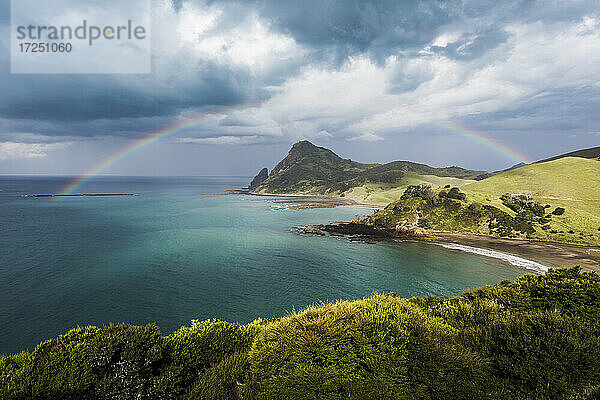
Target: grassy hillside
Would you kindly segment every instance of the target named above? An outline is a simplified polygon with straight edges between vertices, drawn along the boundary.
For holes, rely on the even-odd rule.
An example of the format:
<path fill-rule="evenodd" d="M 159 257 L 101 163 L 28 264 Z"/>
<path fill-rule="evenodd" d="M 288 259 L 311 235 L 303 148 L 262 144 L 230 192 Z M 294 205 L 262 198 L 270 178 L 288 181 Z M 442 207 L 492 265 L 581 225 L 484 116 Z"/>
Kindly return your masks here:
<path fill-rule="evenodd" d="M 356 200 L 378 204 L 394 197 L 399 190 L 417 182 L 436 182 L 443 186 L 447 184 L 462 185 L 487 176 L 485 171 L 472 171 L 457 167 L 436 168 L 421 164 L 405 161 L 396 161 L 382 165 L 376 164 L 364 164 L 341 158 L 330 150 L 316 146 L 306 140 L 293 145 L 289 153 L 273 170 L 267 179 L 255 191 L 261 193 L 274 193 L 319 194 L 348 197 Z"/>
<path fill-rule="evenodd" d="M 520 168 L 504 172 L 472 184 L 463 189 L 481 193 L 500 194 L 508 192 L 515 193 L 530 193 L 533 197 L 545 198 L 585 200 L 600 201 L 600 164 L 599 160 L 574 157 L 565 157 L 558 160 L 524 166 Z"/>
<path fill-rule="evenodd" d="M 492 176 L 482 181 L 469 184 L 461 188 L 472 200 L 484 204 L 499 206 L 503 204 L 499 197 L 505 193 L 519 194 L 523 193 L 531 195 L 533 199 L 545 205 L 549 205 L 551 210 L 561 207 L 565 209 L 564 215 L 553 215 L 547 230 L 537 229 L 533 237 L 544 240 L 573 243 L 600 245 L 600 168 L 600 160 L 572 157 L 565 157 L 552 161 L 533 164 Z"/>
<path fill-rule="evenodd" d="M 551 271 L 543 276 L 528 275 L 513 281 L 466 292 L 454 298 L 433 297 L 402 299 L 393 294 L 376 295 L 357 301 L 341 301 L 316 306 L 276 319 L 255 321 L 247 325 L 238 325 L 216 320 L 196 321 L 168 336 L 161 336 L 157 327 L 124 325 L 77 328 L 60 337 L 42 343 L 32 351 L 0 358 L 0 398 L 5 399 L 249 399 L 526 399 L 596 399 L 600 394 L 600 368 L 597 351 L 600 346 L 600 276 L 575 269 Z"/>
<path fill-rule="evenodd" d="M 374 165 L 364 164 L 341 158 L 330 150 L 315 146 L 307 141 L 302 141 L 293 145 L 287 156 L 274 167 L 269 177 L 255 190 L 260 193 L 325 193 L 332 185 L 355 177 Z"/>
<path fill-rule="evenodd" d="M 436 187 L 443 187 L 449 185 L 453 187 L 461 187 L 470 183 L 477 182 L 474 180 L 451 177 L 421 174 L 412 172 L 408 172 L 392 183 L 366 183 L 359 186 L 350 188 L 347 192 L 342 193 L 344 197 L 352 199 L 362 203 L 379 204 L 383 205 L 388 204 L 399 199 L 409 185 L 427 184 Z"/>

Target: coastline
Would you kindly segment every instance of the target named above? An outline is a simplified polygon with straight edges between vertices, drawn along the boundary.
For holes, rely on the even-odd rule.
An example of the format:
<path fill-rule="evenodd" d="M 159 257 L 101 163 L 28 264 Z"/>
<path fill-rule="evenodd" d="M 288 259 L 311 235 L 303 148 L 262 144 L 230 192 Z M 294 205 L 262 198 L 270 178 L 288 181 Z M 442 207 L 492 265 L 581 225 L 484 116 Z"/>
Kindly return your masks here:
<path fill-rule="evenodd" d="M 434 241 L 445 244 L 454 243 L 461 245 L 497 251 L 516 256 L 556 268 L 561 267 L 571 267 L 579 264 L 583 270 L 600 272 L 600 249 L 585 247 L 572 246 L 547 242 L 535 241 L 520 239 L 500 238 L 491 236 L 460 233 L 444 232 L 434 232 L 437 240 Z"/>
<path fill-rule="evenodd" d="M 358 240 L 373 243 L 380 241 L 396 242 L 401 241 L 418 241 L 441 245 L 452 248 L 451 244 L 459 245 L 453 249 L 471 252 L 475 249 L 492 251 L 534 262 L 542 265 L 532 269 L 543 270 L 545 266 L 553 268 L 581 266 L 583 270 L 600 272 L 600 249 L 588 247 L 582 247 L 546 242 L 496 237 L 492 236 L 438 231 L 406 232 L 399 234 L 393 231 L 379 230 L 367 225 L 344 223 L 345 224 L 317 225 L 307 228 L 299 228 L 307 234 L 318 234 L 324 231 L 333 236 L 344 236 L 352 240 Z M 477 251 L 477 253 L 484 255 L 485 251 Z M 460 249 L 460 245 L 468 247 Z"/>
<path fill-rule="evenodd" d="M 486 235 L 479 235 L 466 233 L 435 231 L 422 234 L 410 234 L 406 236 L 398 236 L 387 233 L 371 231 L 349 232 L 345 230 L 336 231 L 336 225 L 318 225 L 302 230 L 309 234 L 321 234 L 325 231 L 334 236 L 348 236 L 355 240 L 363 240 L 372 242 L 384 240 L 388 241 L 407 240 L 422 241 L 442 245 L 454 244 L 467 247 L 498 252 L 511 256 L 538 263 L 551 268 L 570 267 L 580 265 L 583 270 L 592 271 L 600 273 L 600 248 L 582 247 L 571 245 L 521 239 L 504 238 Z M 257 193 L 244 190 L 239 190 L 232 193 L 243 194 L 260 197 L 281 199 L 274 202 L 290 204 L 285 209 L 318 208 L 326 208 L 342 206 L 352 206 L 376 209 L 385 208 L 386 205 L 360 203 L 354 200 L 338 197 L 319 195 L 286 194 Z M 462 251 L 471 251 L 468 249 L 455 248 Z"/>

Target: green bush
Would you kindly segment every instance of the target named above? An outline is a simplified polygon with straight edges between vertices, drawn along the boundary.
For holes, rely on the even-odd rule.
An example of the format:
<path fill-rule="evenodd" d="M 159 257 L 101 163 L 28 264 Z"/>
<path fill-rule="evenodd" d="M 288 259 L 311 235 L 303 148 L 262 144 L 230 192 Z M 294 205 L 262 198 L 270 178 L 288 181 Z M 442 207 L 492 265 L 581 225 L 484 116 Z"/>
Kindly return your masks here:
<path fill-rule="evenodd" d="M 251 391 L 256 399 L 301 399 L 396 398 L 405 393 L 407 345 L 409 334 L 407 328 L 408 316 L 396 302 L 381 301 L 379 297 L 350 303 L 342 302 L 309 308 L 302 312 L 281 319 L 267 327 L 257 338 L 249 354 L 252 371 Z"/>
<path fill-rule="evenodd" d="M 100 329 L 95 327 L 77 328 L 57 338 L 42 343 L 29 355 L 23 353 L 12 358 L 4 358 L 2 364 L 2 385 L 0 392 L 2 398 L 55 399 L 64 398 L 75 399 L 129 397 L 147 398 L 152 395 L 153 382 L 165 360 L 163 349 L 163 340 L 156 326 L 150 325 L 144 327 L 119 324 Z M 10 379 L 19 376 L 19 380 Z"/>
<path fill-rule="evenodd" d="M 440 317 L 459 330 L 460 341 L 489 362 L 499 390 L 495 397 L 526 399 L 566 399 L 584 391 L 587 387 L 600 384 L 600 365 L 597 351 L 600 347 L 600 277 L 594 273 L 582 273 L 579 268 L 551 270 L 543 276 L 527 275 L 514 281 L 466 292 L 461 296 L 450 299 L 438 298 L 410 299 L 434 316 Z"/>
<path fill-rule="evenodd" d="M 207 370 L 193 386 L 187 397 L 190 400 L 203 400 L 207 399 L 214 400 L 222 400 L 237 399 L 241 396 L 250 366 L 247 353 L 235 353 L 225 358 L 220 362 Z"/>
<path fill-rule="evenodd" d="M 556 207 L 556 209 L 551 213 L 554 215 L 563 215 L 565 212 L 565 208 L 561 207 Z"/>
<path fill-rule="evenodd" d="M 526 275 L 513 281 L 465 292 L 459 296 L 448 298 L 430 296 L 405 300 L 393 294 L 377 295 L 353 302 L 341 301 L 314 307 L 275 320 L 259 321 L 242 326 L 217 320 L 197 321 L 163 338 L 156 326 L 111 325 L 103 328 L 91 327 L 73 329 L 66 334 L 40 344 L 32 352 L 0 357 L 0 399 L 208 399 L 441 399 L 599 399 L 600 393 L 600 275 L 574 268 L 549 271 L 543 275 Z"/>
<path fill-rule="evenodd" d="M 197 379 L 198 375 L 212 365 L 237 352 L 248 351 L 255 335 L 259 329 L 258 325 L 254 324 L 243 326 L 218 320 L 209 320 L 203 321 L 193 320 L 190 327 L 183 327 L 166 338 L 168 348 L 171 355 L 171 370 L 172 374 L 171 381 L 175 380 L 177 388 L 187 388 Z"/>

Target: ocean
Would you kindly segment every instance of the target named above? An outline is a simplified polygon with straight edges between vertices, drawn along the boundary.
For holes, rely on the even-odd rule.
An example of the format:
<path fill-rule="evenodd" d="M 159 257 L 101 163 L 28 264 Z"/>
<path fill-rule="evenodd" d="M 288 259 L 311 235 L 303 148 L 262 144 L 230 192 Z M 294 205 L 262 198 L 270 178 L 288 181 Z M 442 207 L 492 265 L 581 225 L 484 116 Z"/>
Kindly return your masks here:
<path fill-rule="evenodd" d="M 80 193 L 133 193 L 137 196 L 106 197 L 32 198 L 25 195 L 60 192 L 72 179 L 67 177 L 0 176 L 0 353 L 11 353 L 34 348 L 39 342 L 64 333 L 73 327 L 123 322 L 138 324 L 156 323 L 166 335 L 195 319 L 217 318 L 244 324 L 258 318 L 277 317 L 320 301 L 363 298 L 374 292 L 395 292 L 404 297 L 427 295 L 456 295 L 467 289 L 495 283 L 531 272 L 518 263 L 456 248 L 413 242 L 367 244 L 334 237 L 324 237 L 300 234 L 294 227 L 314 224 L 349 220 L 371 213 L 370 209 L 355 207 L 284 210 L 268 199 L 242 195 L 216 195 L 226 190 L 248 185 L 250 177 L 97 177 L 79 188 Z"/>

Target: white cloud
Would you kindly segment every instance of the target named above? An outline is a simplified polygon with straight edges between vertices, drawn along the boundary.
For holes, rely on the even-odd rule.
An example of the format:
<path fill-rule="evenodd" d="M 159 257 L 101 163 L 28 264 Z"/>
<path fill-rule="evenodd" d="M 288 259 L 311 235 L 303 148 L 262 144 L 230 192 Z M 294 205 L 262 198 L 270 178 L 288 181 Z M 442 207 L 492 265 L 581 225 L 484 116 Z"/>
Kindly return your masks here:
<path fill-rule="evenodd" d="M 410 57 L 391 56 L 381 66 L 366 56 L 352 57 L 338 69 L 314 65 L 305 68 L 300 75 L 286 80 L 272 98 L 249 113 L 259 113 L 281 129 L 282 134 L 292 139 L 313 136 L 324 130 L 331 135 L 353 140 L 377 140 L 379 133 L 396 133 L 428 122 L 445 120 L 509 109 L 519 102 L 527 101 L 543 91 L 569 87 L 598 86 L 600 69 L 600 25 L 597 18 L 589 16 L 575 23 L 546 23 L 516 24 L 505 27 L 508 39 L 480 57 L 470 60 L 459 60 L 436 54 L 418 55 Z M 442 33 L 433 43 L 446 43 L 459 35 L 453 32 L 449 34 Z M 227 134 L 234 135 L 235 130 L 230 130 Z"/>
<path fill-rule="evenodd" d="M 30 143 L 8 142 L 0 142 L 0 161 L 16 159 L 33 158 L 42 158 L 46 157 L 48 152 L 63 149 L 70 146 L 72 142 L 52 143 Z"/>
<path fill-rule="evenodd" d="M 348 140 L 351 141 L 356 141 L 354 140 L 371 142 L 384 140 L 384 138 L 373 133 L 363 133 L 363 134 L 349 138 Z"/>
<path fill-rule="evenodd" d="M 223 7 L 218 4 L 209 5 L 186 1 L 179 12 L 175 12 L 170 5 L 170 1 L 162 0 L 156 13 L 153 26 L 154 46 L 153 50 L 157 55 L 158 70 L 169 70 L 173 68 L 181 68 L 181 65 L 173 65 L 173 58 L 181 58 L 178 63 L 182 63 L 192 71 L 196 71 L 198 64 L 212 62 L 227 69 L 244 69 L 250 71 L 254 78 L 259 80 L 264 76 L 292 62 L 300 62 L 307 51 L 297 44 L 294 38 L 288 35 L 272 31 L 269 22 L 253 12 L 245 13 L 240 9 L 235 22 L 230 21 L 231 16 L 223 11 Z"/>

